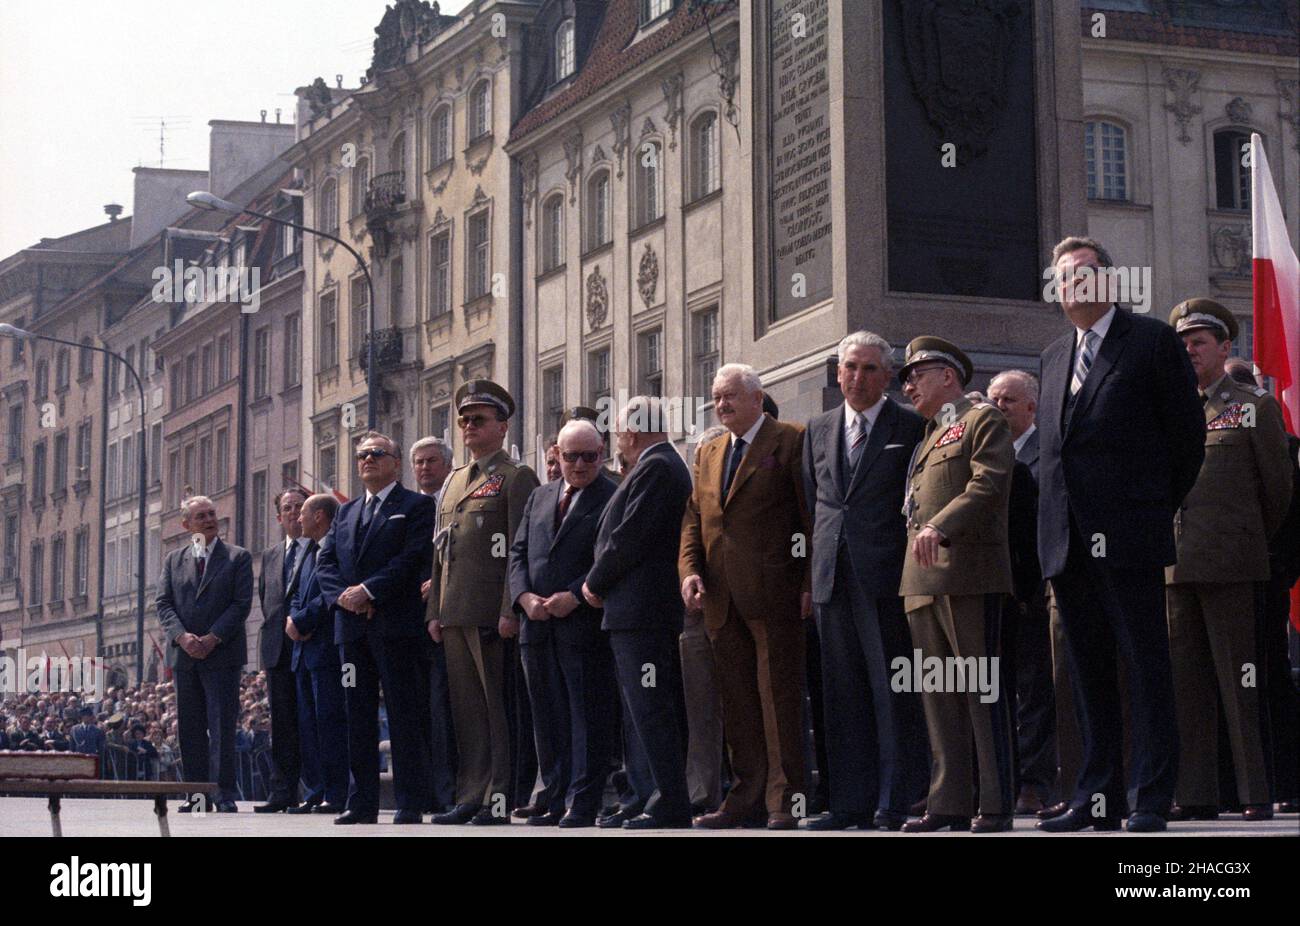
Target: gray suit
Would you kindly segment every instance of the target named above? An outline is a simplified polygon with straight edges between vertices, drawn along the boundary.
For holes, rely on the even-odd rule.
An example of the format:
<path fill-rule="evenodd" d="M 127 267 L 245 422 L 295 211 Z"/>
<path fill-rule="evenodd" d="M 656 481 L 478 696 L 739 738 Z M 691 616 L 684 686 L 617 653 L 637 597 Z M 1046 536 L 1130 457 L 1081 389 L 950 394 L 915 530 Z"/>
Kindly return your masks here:
<path fill-rule="evenodd" d="M 167 639 L 165 663 L 175 671 L 179 737 L 185 781 L 217 781 L 219 802 L 237 798 L 235 740 L 239 703 L 239 681 L 246 654 L 244 623 L 251 609 L 253 589 L 252 561 L 248 551 L 217 539 L 209 552 L 201 583 L 191 544 L 166 556 L 156 601 L 159 620 Z M 177 641 L 184 632 L 215 635 L 221 641 L 207 658 L 197 661 L 182 650 Z"/>
<path fill-rule="evenodd" d="M 890 663 L 896 656 L 911 657 L 912 644 L 898 588 L 907 539 L 902 507 L 908 463 L 925 427 L 918 414 L 886 397 L 855 466 L 851 466 L 846 451 L 844 404 L 810 420 L 804 443 L 803 475 L 808 501 L 813 510 L 812 587 L 821 650 L 831 811 L 866 816 L 879 809 L 902 814 L 924 794 L 928 776 L 925 727 L 918 696 L 890 690 Z"/>
<path fill-rule="evenodd" d="M 258 596 L 263 618 L 259 644 L 262 668 L 266 671 L 271 717 L 271 755 L 272 759 L 270 789 L 271 800 L 298 803 L 298 784 L 302 771 L 297 684 L 292 665 L 293 645 L 284 628 L 306 553 L 307 540 L 295 540 L 295 557 L 286 582 L 286 537 L 263 551 L 257 583 Z"/>

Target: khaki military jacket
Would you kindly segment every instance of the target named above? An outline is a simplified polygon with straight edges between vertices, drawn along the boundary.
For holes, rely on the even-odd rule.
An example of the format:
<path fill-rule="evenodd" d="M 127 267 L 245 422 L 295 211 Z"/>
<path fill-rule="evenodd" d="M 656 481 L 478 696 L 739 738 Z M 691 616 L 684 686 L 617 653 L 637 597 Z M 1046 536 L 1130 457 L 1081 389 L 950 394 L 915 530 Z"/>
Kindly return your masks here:
<path fill-rule="evenodd" d="M 1280 527 L 1290 504 L 1293 486 L 1286 437 L 1280 405 L 1266 390 L 1244 386 L 1226 375 L 1207 392 L 1205 456 L 1198 478 L 1175 517 L 1176 564 L 1166 567 L 1166 584 L 1197 582 L 1262 581 L 1270 576 L 1268 540 Z"/>
<path fill-rule="evenodd" d="M 513 614 L 507 580 L 508 552 L 520 522 L 528 496 L 540 483 L 532 468 L 512 460 L 504 449 L 489 456 L 453 470 L 443 489 L 426 617 L 426 622 L 438 620 L 445 626 L 496 627 L 500 616 Z"/>
<path fill-rule="evenodd" d="M 1008 516 L 1014 449 L 1009 425 L 997 407 L 963 398 L 929 422 L 908 469 L 909 482 L 904 508 L 909 533 L 900 589 L 901 596 L 965 595 L 1012 592 L 1012 580 L 1008 540 Z M 916 535 L 928 524 L 942 532 L 948 542 L 939 548 L 937 564 L 923 568 L 911 552 Z M 908 610 L 928 604 L 928 600 L 907 601 Z"/>

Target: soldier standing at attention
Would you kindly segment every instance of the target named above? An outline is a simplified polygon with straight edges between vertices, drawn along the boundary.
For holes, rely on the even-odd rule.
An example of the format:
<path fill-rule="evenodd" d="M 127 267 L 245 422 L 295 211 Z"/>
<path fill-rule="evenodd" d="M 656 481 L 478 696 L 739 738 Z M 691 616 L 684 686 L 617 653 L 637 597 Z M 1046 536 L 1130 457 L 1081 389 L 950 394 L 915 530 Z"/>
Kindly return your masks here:
<path fill-rule="evenodd" d="M 928 832 L 946 828 L 982 833 L 1012 830 L 1013 778 L 1009 701 L 997 677 L 1001 597 L 1013 588 L 1008 541 L 1008 518 L 1014 451 L 1010 428 L 1003 414 L 993 405 L 973 402 L 962 393 L 974 373 L 972 362 L 958 347 L 938 337 L 923 336 L 909 343 L 899 375 L 906 396 L 928 424 L 909 465 L 904 511 L 908 530 L 907 549 L 900 586 L 916 651 L 912 659 L 938 657 L 946 666 L 964 666 L 963 674 L 945 669 L 943 691 L 924 684 L 922 696 L 932 754 L 931 782 L 924 816 L 903 825 L 904 832 Z M 978 765 L 979 816 L 972 822 L 975 779 L 971 753 L 973 744 Z M 960 690 L 947 689 L 947 679 L 961 680 Z M 919 678 L 918 668 L 911 665 L 909 674 Z"/>
<path fill-rule="evenodd" d="M 1193 298 L 1177 305 L 1169 318 L 1186 346 L 1206 413 L 1205 458 L 1198 477 L 1175 518 L 1176 563 L 1165 570 L 1167 609 L 1180 754 L 1176 801 L 1169 818 L 1177 820 L 1213 820 L 1219 815 L 1217 700 L 1223 704 L 1243 816 L 1247 821 L 1272 819 L 1273 811 L 1262 739 L 1259 694 L 1263 668 L 1255 635 L 1255 584 L 1270 579 L 1268 540 L 1281 526 L 1291 500 L 1292 482 L 1280 405 L 1265 390 L 1244 385 L 1225 374 L 1224 366 L 1238 333 L 1238 321 L 1225 307 L 1207 298 Z"/>
<path fill-rule="evenodd" d="M 504 695 L 504 640 L 518 635 L 518 624 L 506 580 L 509 547 L 519 525 L 528 496 L 540 484 L 533 470 L 512 460 L 502 448 L 516 404 L 507 391 L 489 380 L 469 380 L 456 391 L 456 403 L 464 444 L 471 454 L 471 463 L 453 470 L 444 487 L 426 620 L 431 639 L 444 645 L 458 761 L 454 809 L 432 817 L 436 824 L 508 824 L 511 770 L 509 728 Z"/>

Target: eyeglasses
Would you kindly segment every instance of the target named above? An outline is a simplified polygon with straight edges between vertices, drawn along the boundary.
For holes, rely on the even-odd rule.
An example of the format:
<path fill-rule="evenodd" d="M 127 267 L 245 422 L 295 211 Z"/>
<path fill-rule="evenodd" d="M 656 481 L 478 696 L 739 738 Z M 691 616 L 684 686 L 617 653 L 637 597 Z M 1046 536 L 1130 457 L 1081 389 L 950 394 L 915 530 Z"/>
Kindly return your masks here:
<path fill-rule="evenodd" d="M 356 460 L 363 461 L 369 458 L 380 459 L 386 456 L 396 456 L 385 450 L 374 448 L 367 448 L 356 452 L 355 455 Z"/>
<path fill-rule="evenodd" d="M 458 423 L 462 428 L 471 426 L 479 427 L 491 420 L 487 415 L 477 414 L 472 415 L 462 415 L 458 417 Z"/>
<path fill-rule="evenodd" d="M 944 368 L 942 364 L 938 364 L 930 366 L 913 369 L 904 380 L 904 385 L 914 385 L 926 373 Z"/>
<path fill-rule="evenodd" d="M 579 458 L 586 463 L 596 463 L 600 457 L 600 451 L 587 451 L 585 452 L 562 452 L 561 456 L 565 462 L 572 463 L 577 462 Z"/>

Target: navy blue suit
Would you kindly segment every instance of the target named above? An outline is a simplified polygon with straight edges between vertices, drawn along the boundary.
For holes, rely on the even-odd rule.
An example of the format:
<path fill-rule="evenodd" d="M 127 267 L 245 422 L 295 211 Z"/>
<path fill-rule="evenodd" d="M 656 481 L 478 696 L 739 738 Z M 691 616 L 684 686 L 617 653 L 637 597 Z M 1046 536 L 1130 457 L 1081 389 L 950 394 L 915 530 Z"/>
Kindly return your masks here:
<path fill-rule="evenodd" d="M 683 628 L 684 607 L 679 588 L 677 561 L 684 512 L 692 490 L 690 471 L 670 443 L 662 442 L 645 449 L 607 504 L 598 527 L 594 561 L 586 579 L 589 590 L 604 599 L 603 629 L 609 630 L 617 678 L 625 709 L 625 745 L 629 777 L 645 813 L 672 822 L 690 818 L 690 803 L 686 783 L 683 739 L 684 719 L 677 639 Z M 654 684 L 647 684 L 646 666 L 654 667 Z"/>
<path fill-rule="evenodd" d="M 602 473 L 575 497 L 557 533 L 554 521 L 566 482 L 560 479 L 534 489 L 528 498 L 510 554 L 508 578 L 510 593 L 520 617 L 520 649 L 532 714 L 535 741 L 543 788 L 536 801 L 553 813 L 566 810 L 580 817 L 595 817 L 609 771 L 613 718 L 609 708 L 616 692 L 608 635 L 601 629 L 602 611 L 586 604 L 581 590 L 593 560 L 596 532 L 603 509 L 616 490 L 615 482 Z M 526 592 L 545 597 L 567 590 L 578 599 L 578 607 L 565 617 L 538 621 L 529 619 L 518 602 Z"/>
<path fill-rule="evenodd" d="M 346 707 L 338 649 L 334 642 L 334 611 L 326 604 L 316 572 L 319 554 L 314 540 L 309 546 L 298 574 L 295 593 L 290 606 L 289 616 L 298 631 L 310 639 L 293 642 L 291 666 L 296 678 L 300 746 L 302 758 L 302 777 L 308 791 L 306 801 L 313 803 L 325 802 L 340 807 L 347 803 L 349 778 Z"/>
<path fill-rule="evenodd" d="M 345 688 L 352 786 L 347 809 L 360 814 L 376 813 L 379 801 L 378 708 L 381 683 L 389 722 L 397 809 L 420 814 L 431 804 L 427 718 L 427 651 L 432 644 L 426 633 L 420 586 L 430 573 L 435 515 L 434 500 L 395 483 L 383 503 L 377 508 L 364 538 L 359 531 L 365 495 L 341 506 L 318 554 L 315 573 L 325 604 L 335 610 L 334 634 L 342 662 L 355 673 L 354 684 Z M 373 610 L 368 618 L 333 606 L 346 587 L 364 584 L 372 597 Z"/>
<path fill-rule="evenodd" d="M 1106 816 L 1121 816 L 1127 805 L 1122 753 L 1123 736 L 1115 654 L 1117 648 L 1126 667 L 1133 725 L 1132 756 L 1138 811 L 1166 814 L 1173 799 L 1178 753 L 1162 567 L 1175 562 L 1173 516 L 1196 480 L 1204 455 L 1204 415 L 1190 361 L 1177 334 L 1165 322 L 1117 309 L 1078 395 L 1069 395 L 1077 341 L 1073 329 L 1042 352 L 1039 463 L 1038 549 L 1043 575 L 1052 582 L 1066 638 L 1077 713 L 1084 742 L 1083 764 L 1071 804 L 1092 807 L 1095 795 L 1104 795 Z"/>

